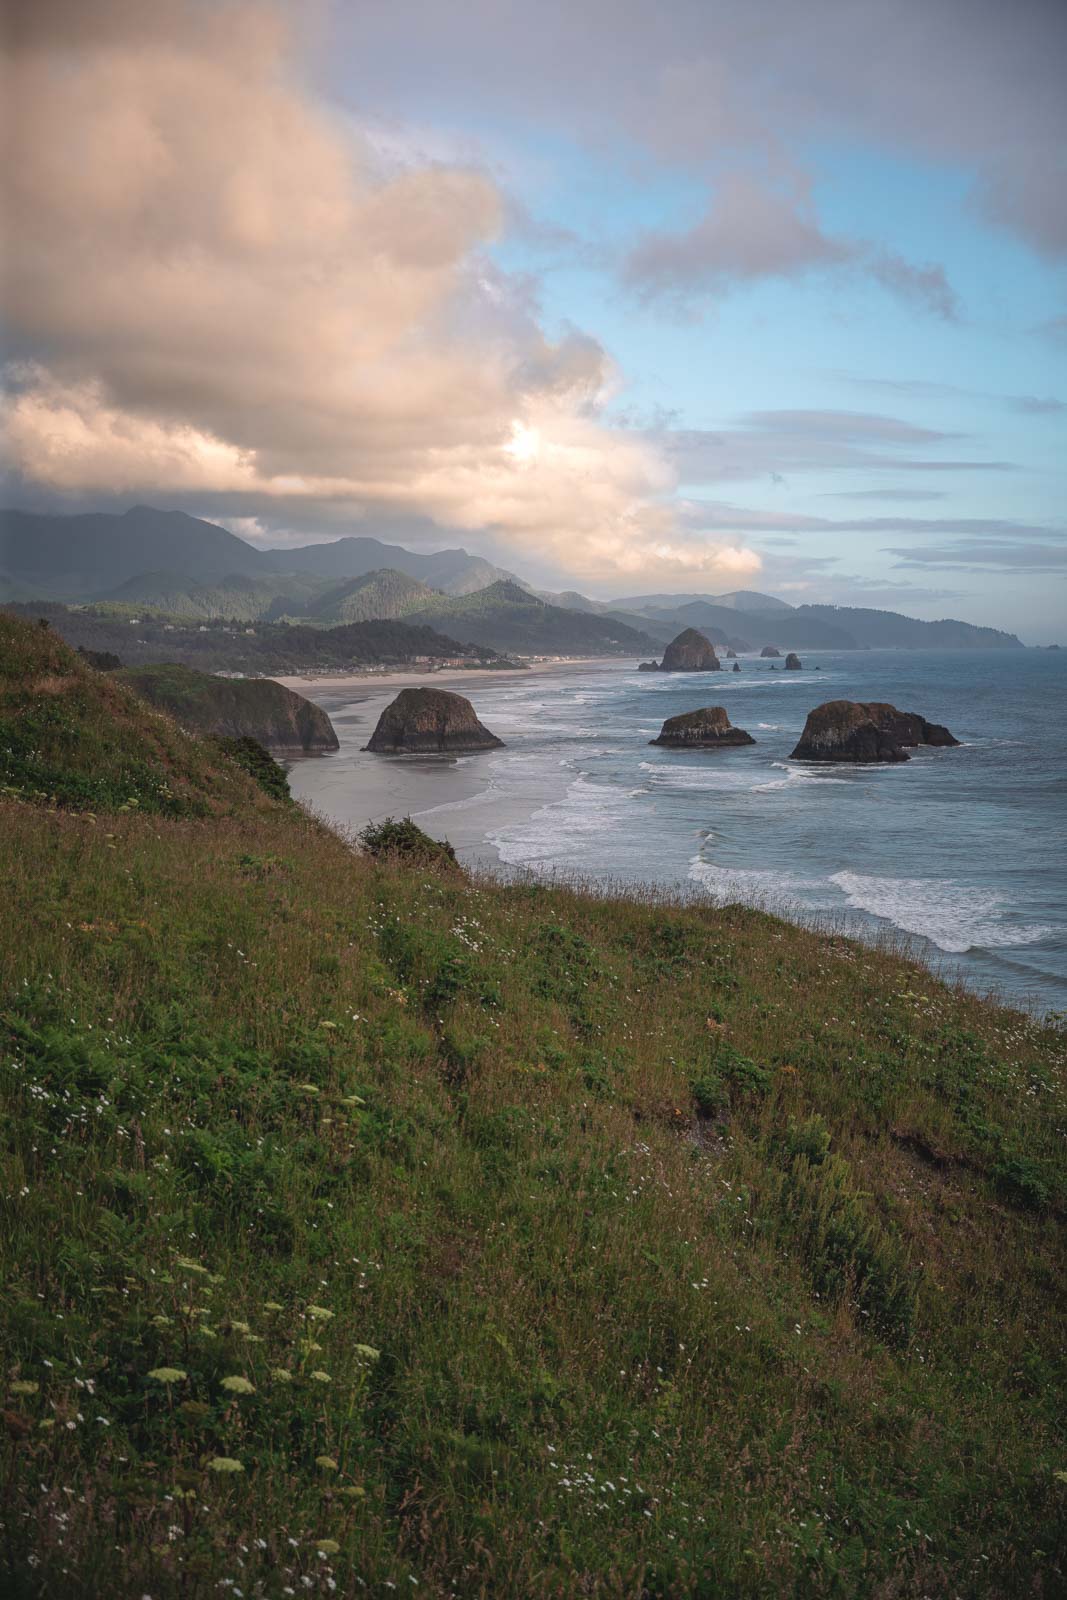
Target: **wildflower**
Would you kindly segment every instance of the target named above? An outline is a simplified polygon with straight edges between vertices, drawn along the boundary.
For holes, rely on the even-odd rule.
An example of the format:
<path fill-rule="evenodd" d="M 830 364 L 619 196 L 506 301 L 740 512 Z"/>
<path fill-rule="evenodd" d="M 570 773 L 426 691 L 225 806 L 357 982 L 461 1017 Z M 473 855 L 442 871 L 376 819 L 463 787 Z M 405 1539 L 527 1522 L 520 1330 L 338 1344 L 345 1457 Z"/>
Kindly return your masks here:
<path fill-rule="evenodd" d="M 366 1104 L 365 1100 L 358 1095 L 354 1094 L 343 1097 L 342 1104 L 353 1106 L 362 1106 Z"/>
<path fill-rule="evenodd" d="M 39 1389 L 38 1383 L 26 1380 L 19 1380 L 10 1384 L 10 1393 L 17 1395 L 32 1395 L 38 1393 Z"/>
<path fill-rule="evenodd" d="M 292 1383 L 292 1374 L 287 1369 L 281 1368 L 273 1368 L 270 1372 L 270 1376 L 274 1381 L 282 1383 Z"/>
<path fill-rule="evenodd" d="M 365 1489 L 360 1486 L 344 1486 L 337 1493 L 351 1499 L 364 1498 L 366 1494 Z"/>
<path fill-rule="evenodd" d="M 356 1353 L 368 1361 L 375 1362 L 380 1358 L 380 1351 L 377 1349 L 366 1344 L 356 1344 L 355 1349 Z"/>
<path fill-rule="evenodd" d="M 243 1472 L 244 1468 L 241 1462 L 233 1458 L 218 1456 L 211 1459 L 208 1463 L 208 1470 L 219 1473 L 228 1474 L 234 1474 Z"/>
<path fill-rule="evenodd" d="M 340 1550 L 340 1544 L 335 1540 L 328 1538 L 316 1541 L 316 1549 L 320 1555 L 336 1555 Z"/>
<path fill-rule="evenodd" d="M 299 1092 L 312 1096 L 316 1096 L 321 1092 L 315 1084 L 305 1083 L 297 1086 Z"/>
<path fill-rule="evenodd" d="M 246 1335 L 251 1332 L 250 1326 L 247 1322 L 235 1320 L 230 1320 L 230 1326 L 233 1331 Z"/>
<path fill-rule="evenodd" d="M 189 1257 L 178 1257 L 176 1260 L 176 1265 L 187 1271 L 207 1275 L 208 1269 Z"/>
<path fill-rule="evenodd" d="M 174 1367 L 163 1366 L 152 1370 L 146 1375 L 151 1379 L 163 1384 L 168 1385 L 186 1380 L 188 1375 L 185 1370 Z"/>
<path fill-rule="evenodd" d="M 314 1380 L 321 1383 L 328 1383 L 332 1382 L 332 1378 L 330 1374 L 320 1369 L 316 1369 L 310 1373 L 310 1377 Z"/>
<path fill-rule="evenodd" d="M 337 1026 L 337 1024 L 331 1021 L 323 1020 L 319 1022 L 321 1027 L 328 1029 L 335 1030 Z"/>
<path fill-rule="evenodd" d="M 285 1309 L 281 1303 L 274 1301 L 266 1301 L 263 1308 L 268 1311 L 273 1312 L 280 1312 Z"/>
<path fill-rule="evenodd" d="M 250 1394 L 255 1392 L 253 1384 L 243 1376 L 237 1375 L 226 1376 L 221 1381 L 221 1386 L 233 1394 Z"/>
<path fill-rule="evenodd" d="M 308 1316 L 316 1320 L 327 1320 L 332 1318 L 334 1314 L 331 1310 L 317 1305 L 309 1305 L 307 1309 Z"/>
<path fill-rule="evenodd" d="M 316 1457 L 315 1464 L 324 1470 L 330 1471 L 334 1471 L 338 1470 L 338 1464 L 335 1459 L 327 1455 L 323 1454 Z"/>

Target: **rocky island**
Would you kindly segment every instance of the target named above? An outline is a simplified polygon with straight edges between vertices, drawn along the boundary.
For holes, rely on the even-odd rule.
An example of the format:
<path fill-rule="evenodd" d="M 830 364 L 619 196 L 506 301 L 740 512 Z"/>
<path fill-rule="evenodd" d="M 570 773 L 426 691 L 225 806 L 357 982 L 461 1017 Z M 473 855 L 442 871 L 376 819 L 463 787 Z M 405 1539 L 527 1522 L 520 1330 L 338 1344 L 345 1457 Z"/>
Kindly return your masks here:
<path fill-rule="evenodd" d="M 687 628 L 674 639 L 665 649 L 662 662 L 640 663 L 638 671 L 685 672 L 721 671 L 721 664 L 710 641 L 695 628 Z"/>
<path fill-rule="evenodd" d="M 761 658 L 779 658 L 781 654 L 780 650 L 776 646 L 770 645 L 765 645 L 760 652 Z"/>
<path fill-rule="evenodd" d="M 784 670 L 802 670 L 802 662 L 798 655 L 794 652 L 788 652 L 784 665 Z"/>
<path fill-rule="evenodd" d="M 669 718 L 664 722 L 659 736 L 650 741 L 651 744 L 670 748 L 701 749 L 712 749 L 755 744 L 754 738 L 746 731 L 731 725 L 725 707 L 707 707 Z"/>
<path fill-rule="evenodd" d="M 809 713 L 800 739 L 789 759 L 809 761 L 856 763 L 892 763 L 909 760 L 905 746 L 955 746 L 959 743 L 945 726 L 931 723 L 916 713 L 902 712 L 887 703 L 862 703 L 839 700 L 824 703 Z"/>
<path fill-rule="evenodd" d="M 165 711 L 190 732 L 232 739 L 253 739 L 273 754 L 290 755 L 334 752 L 340 745 L 327 713 L 300 694 L 268 678 L 222 678 L 179 664 L 166 663 L 126 669 L 113 674 L 156 708 Z"/>
<path fill-rule="evenodd" d="M 431 687 L 411 687 L 403 690 L 382 713 L 366 750 L 379 753 L 460 753 L 500 747 L 504 743 L 481 724 L 469 700 L 458 694 Z"/>

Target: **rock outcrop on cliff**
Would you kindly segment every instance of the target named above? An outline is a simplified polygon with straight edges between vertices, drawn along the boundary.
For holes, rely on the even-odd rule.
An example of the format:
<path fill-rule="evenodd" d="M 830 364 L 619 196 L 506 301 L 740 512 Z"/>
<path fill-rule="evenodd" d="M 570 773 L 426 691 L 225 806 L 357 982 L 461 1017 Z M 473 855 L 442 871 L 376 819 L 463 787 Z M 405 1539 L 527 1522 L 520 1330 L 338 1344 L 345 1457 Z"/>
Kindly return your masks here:
<path fill-rule="evenodd" d="M 167 663 L 126 669 L 114 674 L 155 707 L 166 711 L 191 732 L 237 740 L 252 739 L 274 754 L 291 755 L 337 751 L 339 742 L 328 715 L 305 697 L 269 678 L 222 678 L 181 665 Z"/>
<path fill-rule="evenodd" d="M 687 628 L 674 639 L 666 648 L 661 662 L 640 663 L 638 671 L 689 672 L 720 671 L 721 664 L 710 641 L 695 628 Z"/>
<path fill-rule="evenodd" d="M 784 665 L 785 670 L 802 670 L 802 662 L 798 655 L 794 652 L 787 653 L 787 656 Z"/>
<path fill-rule="evenodd" d="M 761 658 L 779 658 L 781 654 L 780 650 L 776 647 L 772 645 L 765 645 L 760 652 Z"/>
<path fill-rule="evenodd" d="M 809 713 L 799 742 L 791 753 L 791 759 L 825 762 L 866 763 L 892 763 L 909 760 L 905 746 L 931 745 L 945 746 L 959 743 L 944 726 L 930 723 L 916 713 L 901 712 L 887 703 L 862 703 L 839 700 L 824 703 Z"/>
<path fill-rule="evenodd" d="M 431 687 L 412 687 L 403 689 L 382 713 L 366 749 L 373 752 L 394 754 L 417 753 L 458 753 L 501 747 L 503 742 L 481 724 L 469 700 L 458 694 Z"/>
<path fill-rule="evenodd" d="M 732 726 L 724 707 L 707 707 L 667 719 L 664 723 L 660 735 L 649 743 L 670 748 L 711 749 L 755 744 L 754 738 L 744 730 Z"/>

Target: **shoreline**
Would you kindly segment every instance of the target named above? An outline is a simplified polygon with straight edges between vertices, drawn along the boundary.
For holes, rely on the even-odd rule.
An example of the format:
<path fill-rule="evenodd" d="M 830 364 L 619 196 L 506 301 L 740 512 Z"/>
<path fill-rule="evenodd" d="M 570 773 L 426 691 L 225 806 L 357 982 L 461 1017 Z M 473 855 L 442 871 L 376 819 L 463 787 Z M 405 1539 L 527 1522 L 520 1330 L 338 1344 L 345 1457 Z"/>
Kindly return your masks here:
<path fill-rule="evenodd" d="M 328 674 L 274 675 L 273 681 L 313 699 L 310 691 L 315 689 L 333 694 L 343 693 L 353 704 L 359 697 L 359 691 L 365 691 L 363 698 L 397 688 L 410 686 L 451 685 L 505 680 L 524 681 L 530 676 L 569 672 L 577 668 L 592 668 L 598 665 L 627 662 L 632 658 L 596 656 L 554 659 L 529 663 L 521 667 L 476 669 L 448 668 L 430 672 L 414 669 Z"/>

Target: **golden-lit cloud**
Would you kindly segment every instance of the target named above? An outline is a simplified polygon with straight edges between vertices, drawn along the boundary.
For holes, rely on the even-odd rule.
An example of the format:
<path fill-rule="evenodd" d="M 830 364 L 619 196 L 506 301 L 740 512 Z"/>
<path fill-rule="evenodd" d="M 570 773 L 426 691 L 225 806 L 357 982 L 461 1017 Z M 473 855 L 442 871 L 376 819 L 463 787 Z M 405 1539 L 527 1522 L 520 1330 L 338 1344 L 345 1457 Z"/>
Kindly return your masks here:
<path fill-rule="evenodd" d="M 579 333 L 549 340 L 523 295 L 486 256 L 506 216 L 503 196 L 485 172 L 443 162 L 401 165 L 312 93 L 284 15 L 269 4 L 25 0 L 15 5 L 4 72 L 9 136 L 1 202 L 12 242 L 3 268 L 6 314 L 16 358 L 7 367 L 6 452 L 26 482 L 76 494 L 202 494 L 204 508 L 328 508 L 368 522 L 377 512 L 427 517 L 446 527 L 482 532 L 577 575 L 679 571 L 749 575 L 761 565 L 752 551 L 693 534 L 672 511 L 673 468 L 654 442 L 605 424 L 602 410 L 616 379 L 604 350 Z"/>

